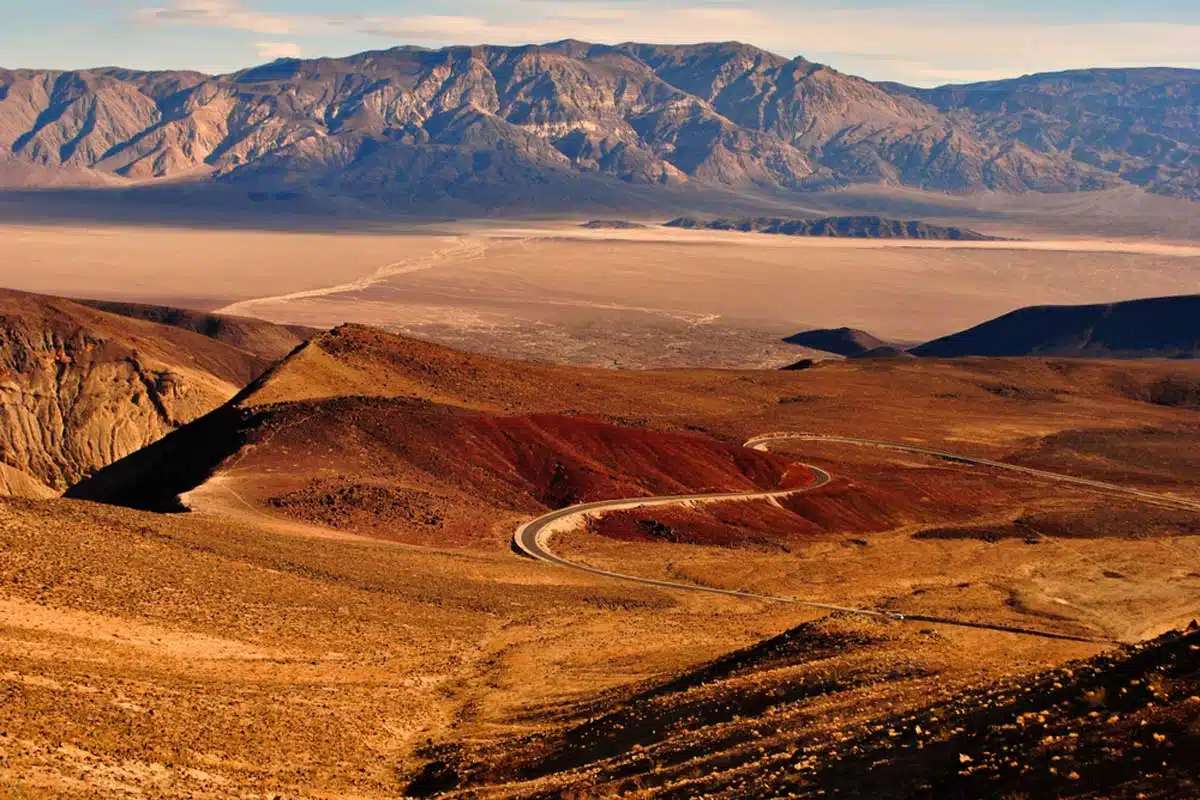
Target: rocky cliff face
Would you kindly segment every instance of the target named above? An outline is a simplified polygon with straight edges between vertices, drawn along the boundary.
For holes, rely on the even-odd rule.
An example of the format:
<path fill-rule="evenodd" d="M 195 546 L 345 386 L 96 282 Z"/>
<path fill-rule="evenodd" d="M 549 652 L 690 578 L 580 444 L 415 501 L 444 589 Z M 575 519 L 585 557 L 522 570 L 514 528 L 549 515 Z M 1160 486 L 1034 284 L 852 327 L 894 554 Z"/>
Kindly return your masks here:
<path fill-rule="evenodd" d="M 564 42 L 538 47 L 458 47 L 435 51 L 399 48 L 338 59 L 285 60 L 225 76 L 106 69 L 78 72 L 0 71 L 0 154 L 27 185 L 64 170 L 83 181 L 190 176 L 243 188 L 258 201 L 296 200 L 313 191 L 396 205 L 426 204 L 455 199 L 485 205 L 506 202 L 545 206 L 623 191 L 622 186 L 696 184 L 779 191 L 866 181 L 956 190 L 1070 191 L 1134 182 L 1156 191 L 1200 198 L 1195 162 L 1197 71 L 1108 71 L 1108 82 L 1079 79 L 957 87 L 928 91 L 872 83 L 802 59 L 789 60 L 742 44 L 667 46 L 628 44 L 615 47 Z"/>
<path fill-rule="evenodd" d="M 0 290 L 0 494 L 39 496 L 60 492 L 88 474 L 143 447 L 228 400 L 250 376 L 258 374 L 267 363 L 244 352 L 187 331 L 111 315 L 70 301 Z"/>
<path fill-rule="evenodd" d="M 1200 199 L 1200 70 L 1149 68 L 1079 70 L 928 90 L 889 86 L 890 90 L 922 100 L 953 116 L 969 116 L 981 134 L 994 141 L 1011 141 L 1036 154 L 1068 156 L 1074 164 L 1092 166 L 1107 174 L 1162 194 Z"/>

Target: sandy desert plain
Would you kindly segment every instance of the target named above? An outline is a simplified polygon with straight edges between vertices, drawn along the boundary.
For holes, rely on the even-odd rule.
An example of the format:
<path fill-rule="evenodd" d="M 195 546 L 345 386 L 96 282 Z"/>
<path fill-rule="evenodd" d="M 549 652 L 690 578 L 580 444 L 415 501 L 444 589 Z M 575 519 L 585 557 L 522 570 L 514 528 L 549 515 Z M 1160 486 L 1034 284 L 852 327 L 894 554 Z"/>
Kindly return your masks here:
<path fill-rule="evenodd" d="M 214 412 L 84 480 L 63 499 L 0 501 L 0 797 L 850 797 L 1181 797 L 1200 790 L 1194 753 L 1200 744 L 1200 632 L 1172 634 L 1200 615 L 1200 370 L 1194 362 L 1046 359 L 832 360 L 796 373 L 773 369 L 807 354 L 780 339 L 808 327 L 852 325 L 896 341 L 925 341 L 1027 304 L 1103 301 L 1200 291 L 1200 243 L 1073 234 L 973 245 L 821 241 L 667 230 L 581 231 L 579 221 L 499 221 L 343 233 L 15 223 L 0 230 L 5 287 L 56 295 L 163 303 L 327 329 Z M 686 584 L 813 600 L 885 613 L 871 616 L 632 584 L 519 558 L 510 545 L 517 526 L 556 507 L 619 497 L 808 487 L 808 464 L 829 472 L 832 482 L 777 500 L 620 511 L 555 537 L 555 551 L 596 567 Z M 781 441 L 766 453 L 741 447 L 753 435 L 792 430 L 920 445 L 1102 481 L 1158 495 L 1153 501 L 927 456 L 832 442 Z M 192 513 L 163 513 L 180 494 Z"/>
<path fill-rule="evenodd" d="M 0 230 L 6 287 L 36 292 L 175 305 L 323 328 L 353 321 L 496 355 L 605 366 L 781 366 L 803 353 L 779 342 L 786 335 L 812 328 L 848 326 L 865 329 L 889 341 L 916 343 L 952 333 L 1021 306 L 1048 303 L 1090 303 L 1194 292 L 1200 284 L 1200 243 L 1183 238 L 1151 239 L 1076 233 L 1062 213 L 1049 231 L 1025 221 L 984 224 L 970 218 L 953 220 L 1020 241 L 974 243 L 817 239 L 661 228 L 657 217 L 641 230 L 583 230 L 579 220 L 450 222 L 335 233 L 298 230 L 222 230 L 151 226 L 5 224 Z"/>

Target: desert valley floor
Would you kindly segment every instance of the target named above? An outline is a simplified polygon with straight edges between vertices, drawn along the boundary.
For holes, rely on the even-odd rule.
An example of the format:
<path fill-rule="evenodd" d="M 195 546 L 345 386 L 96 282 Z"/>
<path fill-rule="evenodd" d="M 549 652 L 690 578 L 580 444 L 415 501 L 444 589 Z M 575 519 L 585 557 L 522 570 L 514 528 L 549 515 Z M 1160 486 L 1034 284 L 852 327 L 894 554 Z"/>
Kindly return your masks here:
<path fill-rule="evenodd" d="M 1200 247 L 1193 243 L 1063 234 L 1000 226 L 1001 233 L 1023 236 L 1020 241 L 976 243 L 819 239 L 654 228 L 626 231 L 580 229 L 577 221 L 537 223 L 443 223 L 364 233 L 186 229 L 175 227 L 8 225 L 0 228 L 7 287 L 51 294 L 137 301 L 213 310 L 326 329 L 346 321 L 367 324 L 468 349 L 507 356 L 603 366 L 781 366 L 804 354 L 779 339 L 806 328 L 849 326 L 866 329 L 890 341 L 916 343 L 957 331 L 1021 306 L 1048 303 L 1090 303 L 1192 292 L 1200 285 Z"/>

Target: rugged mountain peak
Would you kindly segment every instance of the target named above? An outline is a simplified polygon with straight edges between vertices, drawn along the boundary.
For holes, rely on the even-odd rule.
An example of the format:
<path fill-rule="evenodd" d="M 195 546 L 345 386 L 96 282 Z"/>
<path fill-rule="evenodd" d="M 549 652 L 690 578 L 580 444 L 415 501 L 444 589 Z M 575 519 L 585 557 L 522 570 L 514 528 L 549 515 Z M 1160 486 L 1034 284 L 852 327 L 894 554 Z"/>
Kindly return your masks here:
<path fill-rule="evenodd" d="M 0 71 L 0 158 L 9 162 L 3 172 L 29 184 L 43 168 L 82 183 L 186 177 L 286 195 L 345 196 L 393 205 L 556 206 L 612 202 L 629 195 L 627 185 L 683 183 L 774 191 L 859 182 L 902 184 L 945 190 L 1065 191 L 1133 183 L 1169 194 L 1200 198 L 1200 184 L 1191 165 L 1198 147 L 1195 119 L 1196 70 L 1085 71 L 933 90 L 872 83 L 800 57 L 791 60 L 737 41 L 674 46 L 630 43 L 612 46 L 565 40 L 518 47 L 392 48 L 343 58 L 283 59 L 228 75 L 105 69 L 68 72 Z"/>

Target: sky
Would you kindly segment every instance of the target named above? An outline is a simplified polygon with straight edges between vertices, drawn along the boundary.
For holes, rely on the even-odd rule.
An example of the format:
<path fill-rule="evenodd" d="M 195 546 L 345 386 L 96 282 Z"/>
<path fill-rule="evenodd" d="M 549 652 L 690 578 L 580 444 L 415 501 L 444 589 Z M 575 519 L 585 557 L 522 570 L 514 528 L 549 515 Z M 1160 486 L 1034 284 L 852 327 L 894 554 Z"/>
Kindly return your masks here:
<path fill-rule="evenodd" d="M 873 80 L 892 80 L 923 86 L 1011 77 L 1028 73 L 1095 66 L 1167 65 L 1200 68 L 1200 0 L 909 0 L 746 0 L 742 2 L 703 0 L 281 0 L 0 0 L 0 67 L 79 68 L 114 65 L 143 69 L 192 69 L 213 73 L 227 72 L 283 57 L 339 56 L 404 44 L 435 47 L 453 44 L 528 44 L 571 38 L 604 43 L 627 41 L 670 43 L 739 40 L 791 57 L 800 55 Z"/>

